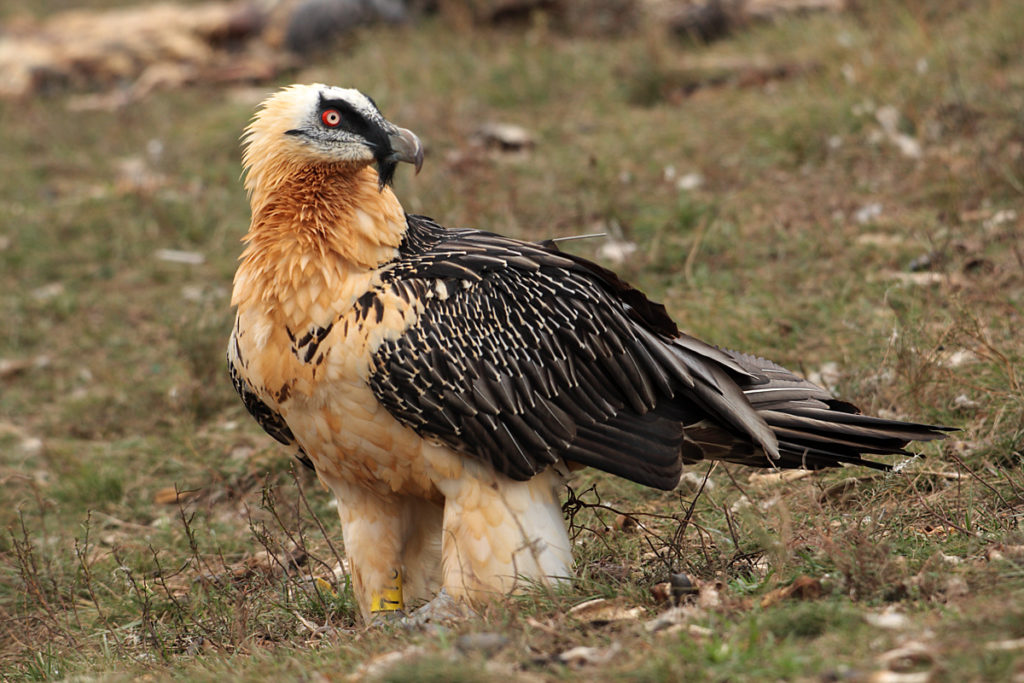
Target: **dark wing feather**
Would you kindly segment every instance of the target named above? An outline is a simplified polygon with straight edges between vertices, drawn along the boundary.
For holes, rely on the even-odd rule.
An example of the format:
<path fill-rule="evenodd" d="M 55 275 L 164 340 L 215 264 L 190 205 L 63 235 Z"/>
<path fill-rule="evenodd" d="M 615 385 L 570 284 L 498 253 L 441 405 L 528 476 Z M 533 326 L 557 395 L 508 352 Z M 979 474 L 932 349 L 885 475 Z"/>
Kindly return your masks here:
<path fill-rule="evenodd" d="M 234 387 L 248 412 L 264 430 L 278 442 L 296 449 L 296 456 L 302 464 L 310 469 L 314 469 L 312 462 L 307 455 L 298 444 L 292 432 L 281 415 L 275 411 L 260 398 L 236 367 L 235 362 L 229 353 L 228 358 L 228 370 Z M 230 343 L 235 345 L 236 356 L 240 354 L 233 335 Z"/>
<path fill-rule="evenodd" d="M 384 274 L 385 285 L 424 304 L 419 320 L 399 338 L 383 342 L 376 352 L 369 382 L 379 400 L 399 421 L 464 453 L 479 457 L 512 478 L 525 480 L 564 457 L 658 488 L 674 488 L 681 473 L 684 424 L 712 414 L 732 438 L 774 452 L 776 438 L 743 397 L 732 377 L 757 381 L 724 352 L 686 337 L 673 343 L 679 333 L 662 308 L 603 269 L 559 252 L 479 231 L 445 229 L 414 215 L 401 257 Z"/>

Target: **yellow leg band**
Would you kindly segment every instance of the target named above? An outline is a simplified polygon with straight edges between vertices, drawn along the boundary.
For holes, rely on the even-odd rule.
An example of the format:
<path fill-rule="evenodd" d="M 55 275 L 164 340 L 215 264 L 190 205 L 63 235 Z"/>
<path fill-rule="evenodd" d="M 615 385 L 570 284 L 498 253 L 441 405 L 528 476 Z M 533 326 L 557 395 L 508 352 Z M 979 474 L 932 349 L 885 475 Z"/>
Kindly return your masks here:
<path fill-rule="evenodd" d="M 371 595 L 371 600 L 370 611 L 374 613 L 396 611 L 404 609 L 404 603 L 402 589 L 402 580 L 400 571 L 396 569 L 392 573 L 392 584 Z"/>

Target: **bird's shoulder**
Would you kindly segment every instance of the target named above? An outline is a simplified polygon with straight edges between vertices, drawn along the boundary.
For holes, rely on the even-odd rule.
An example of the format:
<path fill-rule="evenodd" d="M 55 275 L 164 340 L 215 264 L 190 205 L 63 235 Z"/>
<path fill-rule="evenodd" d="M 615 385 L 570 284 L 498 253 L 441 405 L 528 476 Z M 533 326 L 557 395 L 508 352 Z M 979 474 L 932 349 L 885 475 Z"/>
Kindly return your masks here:
<path fill-rule="evenodd" d="M 584 257 L 560 251 L 553 240 L 529 242 L 478 229 L 445 227 L 425 216 L 408 215 L 406 232 L 396 258 L 382 270 L 382 279 L 386 284 L 425 282 L 437 289 L 436 281 L 452 280 L 466 296 L 486 296 L 490 298 L 515 295 L 501 287 L 473 288 L 474 284 L 491 280 L 513 282 L 536 288 L 549 301 L 563 298 L 600 300 L 601 304 L 612 304 L 634 322 L 657 334 L 670 338 L 679 335 L 678 328 L 662 304 L 650 300 L 646 295 L 623 280 L 614 272 Z M 452 294 L 447 284 L 441 293 Z M 429 291 L 427 300 L 436 299 Z"/>

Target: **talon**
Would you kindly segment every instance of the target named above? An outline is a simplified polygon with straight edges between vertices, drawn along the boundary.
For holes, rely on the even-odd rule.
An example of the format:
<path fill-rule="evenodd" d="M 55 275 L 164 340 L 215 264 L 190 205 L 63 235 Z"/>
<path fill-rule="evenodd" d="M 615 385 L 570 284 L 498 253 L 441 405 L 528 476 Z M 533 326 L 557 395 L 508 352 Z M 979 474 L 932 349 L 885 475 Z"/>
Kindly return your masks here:
<path fill-rule="evenodd" d="M 374 614 L 394 612 L 402 612 L 404 609 L 404 603 L 402 587 L 402 579 L 400 570 L 394 569 L 392 575 L 392 585 L 384 588 L 381 592 L 371 594 L 371 600 L 370 611 Z"/>
<path fill-rule="evenodd" d="M 410 618 L 404 610 L 400 610 L 381 611 L 372 613 L 367 623 L 368 627 L 379 627 L 389 625 L 400 625 L 405 626 Z"/>
<path fill-rule="evenodd" d="M 472 615 L 471 609 L 464 603 L 453 598 L 443 587 L 436 597 L 417 609 L 409 616 L 402 620 L 402 624 L 408 628 L 421 628 L 436 627 L 446 624 L 467 619 Z"/>

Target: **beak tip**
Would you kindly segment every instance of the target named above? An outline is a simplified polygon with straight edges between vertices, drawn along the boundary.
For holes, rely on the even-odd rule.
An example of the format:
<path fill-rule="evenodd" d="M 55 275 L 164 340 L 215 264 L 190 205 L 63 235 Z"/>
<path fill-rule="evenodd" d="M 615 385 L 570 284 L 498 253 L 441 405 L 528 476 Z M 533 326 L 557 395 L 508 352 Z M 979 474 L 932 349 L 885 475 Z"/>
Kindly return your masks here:
<path fill-rule="evenodd" d="M 402 128 L 398 128 L 396 133 L 390 136 L 393 158 L 399 161 L 404 161 L 413 165 L 417 174 L 423 166 L 424 152 L 422 144 L 417 136 L 409 130 Z"/>

